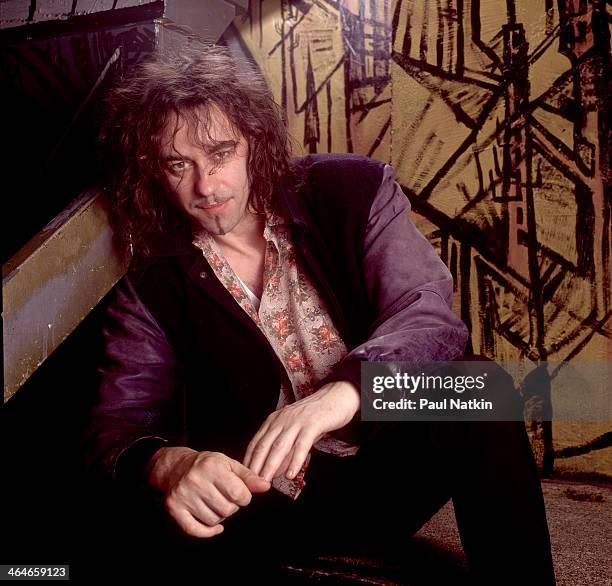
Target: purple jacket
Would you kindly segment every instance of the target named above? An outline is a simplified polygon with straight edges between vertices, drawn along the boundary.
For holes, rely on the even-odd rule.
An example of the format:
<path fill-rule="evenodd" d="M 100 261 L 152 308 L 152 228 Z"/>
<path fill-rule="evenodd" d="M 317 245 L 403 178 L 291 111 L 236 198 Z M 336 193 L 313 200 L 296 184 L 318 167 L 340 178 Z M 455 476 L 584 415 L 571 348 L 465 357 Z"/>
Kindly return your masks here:
<path fill-rule="evenodd" d="M 83 445 L 87 465 L 103 475 L 114 479 L 141 474 L 142 466 L 161 445 L 189 445 L 195 449 L 219 450 L 240 460 L 249 440 L 278 399 L 278 361 L 265 338 L 217 281 L 200 252 L 188 243 L 162 247 L 144 273 L 133 270 L 115 287 L 105 328 L 106 358 L 100 368 L 101 382 Z M 318 287 L 350 351 L 336 369 L 320 385 L 333 380 L 348 380 L 360 387 L 360 361 L 414 361 L 450 360 L 462 355 L 469 332 L 452 311 L 453 283 L 450 273 L 426 239 L 409 220 L 410 206 L 389 165 L 354 155 L 310 155 L 296 161 L 305 170 L 305 187 L 297 194 L 283 195 L 302 260 Z M 360 424 L 357 418 L 342 432 L 350 433 Z"/>

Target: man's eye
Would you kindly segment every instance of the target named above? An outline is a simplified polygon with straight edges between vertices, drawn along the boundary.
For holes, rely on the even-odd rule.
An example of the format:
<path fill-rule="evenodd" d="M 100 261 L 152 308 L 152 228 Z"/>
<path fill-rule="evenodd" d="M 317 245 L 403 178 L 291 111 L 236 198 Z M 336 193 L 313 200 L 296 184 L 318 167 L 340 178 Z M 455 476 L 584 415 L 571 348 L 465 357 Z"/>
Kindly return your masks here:
<path fill-rule="evenodd" d="M 186 166 L 186 162 L 184 161 L 174 161 L 168 163 L 168 167 L 169 171 L 175 173 L 179 173 L 185 170 Z"/>
<path fill-rule="evenodd" d="M 226 151 L 220 151 L 216 153 L 213 156 L 216 163 L 222 162 L 229 158 L 233 151 L 229 150 L 224 150 Z"/>

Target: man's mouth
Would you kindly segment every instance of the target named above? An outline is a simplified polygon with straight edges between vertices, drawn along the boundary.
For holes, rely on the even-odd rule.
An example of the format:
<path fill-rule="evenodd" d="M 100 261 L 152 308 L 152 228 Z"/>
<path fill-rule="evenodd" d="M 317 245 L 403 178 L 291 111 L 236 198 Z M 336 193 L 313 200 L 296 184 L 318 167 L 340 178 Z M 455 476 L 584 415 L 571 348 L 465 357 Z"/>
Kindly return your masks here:
<path fill-rule="evenodd" d="M 198 205 L 196 207 L 205 211 L 209 212 L 218 211 L 222 209 L 229 200 L 230 199 L 227 199 L 222 201 L 207 205 L 206 204 Z"/>

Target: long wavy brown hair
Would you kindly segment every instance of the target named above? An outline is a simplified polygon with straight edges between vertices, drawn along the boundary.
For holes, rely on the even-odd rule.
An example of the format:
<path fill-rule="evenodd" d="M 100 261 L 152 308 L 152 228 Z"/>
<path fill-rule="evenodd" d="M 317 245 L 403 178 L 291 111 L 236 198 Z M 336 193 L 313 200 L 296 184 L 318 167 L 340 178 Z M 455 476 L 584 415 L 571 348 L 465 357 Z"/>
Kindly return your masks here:
<path fill-rule="evenodd" d="M 290 189 L 298 183 L 290 162 L 290 142 L 280 111 L 261 73 L 250 63 L 236 61 L 227 48 L 213 45 L 200 45 L 177 54 L 159 54 L 137 66 L 132 73 L 116 83 L 104 99 L 104 120 L 99 137 L 100 153 L 111 220 L 121 252 L 132 251 L 136 256 L 147 257 L 160 236 L 177 231 L 188 237 L 192 229 L 189 221 L 175 204 L 165 182 L 161 153 L 164 130 L 169 120 L 184 117 L 203 107 L 204 112 L 215 106 L 224 113 L 235 131 L 245 137 L 249 147 L 247 170 L 250 188 L 249 205 L 254 212 L 262 213 L 264 201 L 276 194 L 279 183 Z"/>

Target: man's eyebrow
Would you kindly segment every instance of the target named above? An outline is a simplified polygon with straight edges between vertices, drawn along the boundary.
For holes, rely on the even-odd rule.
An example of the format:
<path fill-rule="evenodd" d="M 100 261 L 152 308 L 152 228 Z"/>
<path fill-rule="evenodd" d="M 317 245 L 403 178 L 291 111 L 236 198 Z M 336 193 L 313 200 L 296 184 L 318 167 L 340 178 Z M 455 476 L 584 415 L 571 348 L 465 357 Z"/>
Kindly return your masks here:
<path fill-rule="evenodd" d="M 213 143 L 214 144 L 205 145 L 204 150 L 209 154 L 213 154 L 219 151 L 230 148 L 234 148 L 237 146 L 238 142 L 234 140 L 224 140 L 226 141 L 221 141 Z"/>
<path fill-rule="evenodd" d="M 226 140 L 224 141 L 219 141 L 214 143 L 203 145 L 204 150 L 208 154 L 213 154 L 222 150 L 227 149 L 234 149 L 238 146 L 238 141 L 232 140 Z M 189 158 L 182 155 L 172 153 L 174 154 L 168 154 L 162 157 L 163 162 L 167 162 L 189 160 Z"/>

